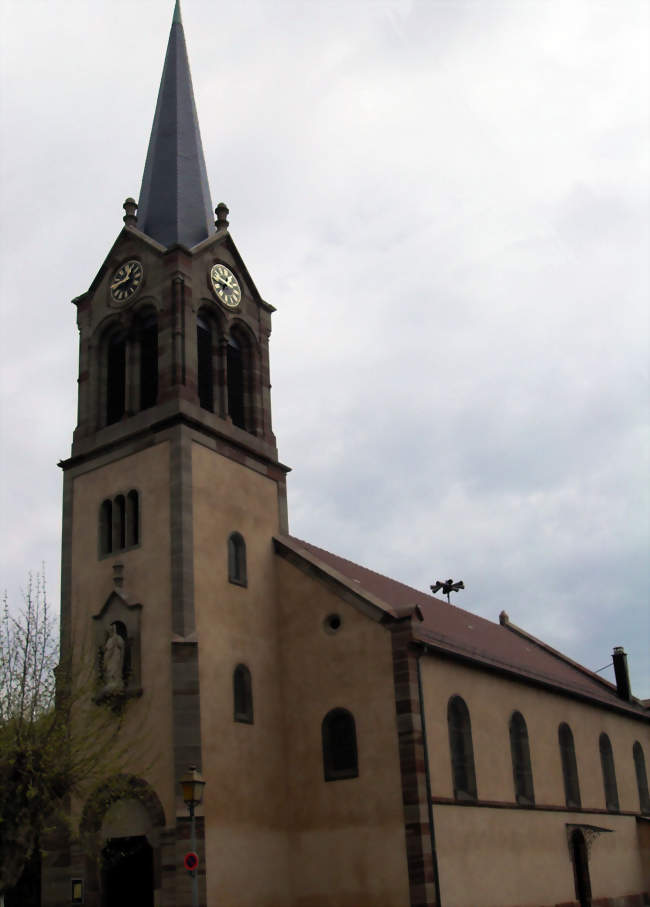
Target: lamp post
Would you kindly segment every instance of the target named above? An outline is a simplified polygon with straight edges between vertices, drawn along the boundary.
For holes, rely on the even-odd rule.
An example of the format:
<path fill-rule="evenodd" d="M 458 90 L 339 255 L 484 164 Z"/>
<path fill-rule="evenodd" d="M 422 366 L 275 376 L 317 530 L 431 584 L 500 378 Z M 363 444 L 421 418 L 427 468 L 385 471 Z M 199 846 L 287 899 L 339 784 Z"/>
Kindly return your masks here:
<path fill-rule="evenodd" d="M 188 769 L 181 779 L 180 783 L 182 788 L 183 799 L 188 808 L 191 821 L 191 850 L 196 853 L 195 814 L 195 808 L 201 803 L 203 795 L 203 789 L 206 783 L 197 769 L 195 765 L 190 765 Z M 192 903 L 193 907 L 199 907 L 198 892 L 198 869 L 191 870 L 192 882 Z"/>

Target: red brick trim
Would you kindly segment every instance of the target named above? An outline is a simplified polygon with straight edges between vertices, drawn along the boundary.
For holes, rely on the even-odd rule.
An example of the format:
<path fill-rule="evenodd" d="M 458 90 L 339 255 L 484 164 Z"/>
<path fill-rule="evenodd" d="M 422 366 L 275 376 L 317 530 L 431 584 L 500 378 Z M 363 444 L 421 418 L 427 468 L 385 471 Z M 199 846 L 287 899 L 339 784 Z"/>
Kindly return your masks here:
<path fill-rule="evenodd" d="M 405 829 L 406 851 L 411 907 L 438 907 L 436 890 L 432 832 L 429 811 L 425 743 L 422 725 L 418 676 L 417 653 L 408 646 L 412 639 L 409 619 L 391 624 L 394 686 Z"/>

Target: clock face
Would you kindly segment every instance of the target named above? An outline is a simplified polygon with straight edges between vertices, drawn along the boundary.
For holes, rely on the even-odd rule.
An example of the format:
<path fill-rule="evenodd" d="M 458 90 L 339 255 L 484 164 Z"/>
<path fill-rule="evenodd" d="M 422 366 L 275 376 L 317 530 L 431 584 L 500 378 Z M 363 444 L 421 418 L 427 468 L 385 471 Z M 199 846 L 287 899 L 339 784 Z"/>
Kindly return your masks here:
<path fill-rule="evenodd" d="M 111 280 L 110 287 L 111 298 L 117 302 L 124 302 L 128 300 L 135 294 L 142 284 L 143 276 L 143 268 L 139 261 L 132 260 L 124 263 L 117 268 Z"/>
<path fill-rule="evenodd" d="M 210 275 L 210 279 L 211 285 L 216 295 L 224 304 L 230 308 L 234 308 L 238 307 L 241 301 L 241 290 L 238 281 L 232 272 L 225 266 L 221 264 L 216 264 L 211 268 Z"/>

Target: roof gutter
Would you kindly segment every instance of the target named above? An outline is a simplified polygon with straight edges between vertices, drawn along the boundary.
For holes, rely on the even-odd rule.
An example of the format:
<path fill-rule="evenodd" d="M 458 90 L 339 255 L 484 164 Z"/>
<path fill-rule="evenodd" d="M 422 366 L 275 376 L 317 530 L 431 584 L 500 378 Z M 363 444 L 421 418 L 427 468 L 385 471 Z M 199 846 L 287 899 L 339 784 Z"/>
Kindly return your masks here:
<path fill-rule="evenodd" d="M 466 664 L 470 665 L 476 669 L 498 674 L 509 679 L 514 679 L 521 683 L 546 690 L 558 695 L 569 697 L 602 709 L 625 715 L 629 718 L 650 724 L 650 710 L 640 702 L 635 706 L 634 702 L 627 703 L 623 700 L 608 702 L 582 691 L 547 680 L 543 677 L 524 674 L 516 669 L 485 660 L 478 656 L 472 654 L 450 649 L 445 646 L 420 638 L 415 638 L 412 643 L 423 651 Z"/>

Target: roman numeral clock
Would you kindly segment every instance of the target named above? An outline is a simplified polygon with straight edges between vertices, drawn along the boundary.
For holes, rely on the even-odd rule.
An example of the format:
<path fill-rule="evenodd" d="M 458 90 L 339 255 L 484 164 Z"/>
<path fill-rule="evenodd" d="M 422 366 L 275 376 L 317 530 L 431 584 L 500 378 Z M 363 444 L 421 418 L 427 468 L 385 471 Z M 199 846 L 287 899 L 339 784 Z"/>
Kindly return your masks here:
<path fill-rule="evenodd" d="M 237 308 L 241 301 L 241 288 L 235 276 L 230 269 L 221 263 L 217 263 L 210 269 L 210 283 L 213 290 L 218 299 L 227 307 L 233 309 Z"/>
<path fill-rule="evenodd" d="M 131 299 L 141 287 L 144 275 L 143 267 L 139 261 L 135 260 L 131 260 L 124 263 L 117 268 L 111 280 L 110 287 L 110 292 L 111 300 L 116 303 L 124 303 Z"/>

